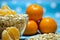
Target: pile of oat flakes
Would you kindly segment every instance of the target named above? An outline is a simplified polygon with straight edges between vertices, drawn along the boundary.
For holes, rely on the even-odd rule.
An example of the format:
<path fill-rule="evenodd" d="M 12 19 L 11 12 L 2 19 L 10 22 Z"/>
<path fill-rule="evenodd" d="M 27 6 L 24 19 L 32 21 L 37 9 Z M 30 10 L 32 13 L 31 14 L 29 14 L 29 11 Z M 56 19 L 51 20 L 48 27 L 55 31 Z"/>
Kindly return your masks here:
<path fill-rule="evenodd" d="M 60 34 L 48 33 L 50 34 L 41 34 L 35 37 L 27 39 L 29 40 L 60 40 Z"/>

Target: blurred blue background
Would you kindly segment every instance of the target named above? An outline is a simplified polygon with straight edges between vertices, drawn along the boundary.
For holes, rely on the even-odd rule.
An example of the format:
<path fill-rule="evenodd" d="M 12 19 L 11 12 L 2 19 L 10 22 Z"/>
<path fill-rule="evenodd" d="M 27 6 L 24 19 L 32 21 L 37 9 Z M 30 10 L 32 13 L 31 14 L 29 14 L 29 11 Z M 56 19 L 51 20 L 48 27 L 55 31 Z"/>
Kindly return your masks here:
<path fill-rule="evenodd" d="M 24 14 L 26 10 L 27 7 L 31 4 L 38 4 L 43 7 L 44 13 L 43 17 L 50 17 L 54 19 L 55 19 L 56 22 L 58 26 L 57 33 L 60 33 L 60 0 L 0 0 L 0 9 L 2 5 L 8 5 L 11 9 L 15 10 L 18 14 Z"/>

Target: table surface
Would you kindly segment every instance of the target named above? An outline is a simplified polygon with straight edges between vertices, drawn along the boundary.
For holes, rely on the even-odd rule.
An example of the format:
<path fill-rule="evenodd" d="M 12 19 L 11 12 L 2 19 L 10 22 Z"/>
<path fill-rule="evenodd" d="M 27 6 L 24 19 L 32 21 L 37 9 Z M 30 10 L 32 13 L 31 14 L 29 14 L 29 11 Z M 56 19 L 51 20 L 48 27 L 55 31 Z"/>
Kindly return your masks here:
<path fill-rule="evenodd" d="M 30 38 L 37 37 L 41 34 L 34 34 L 36 35 L 28 36 L 22 36 L 21 35 L 20 40 L 28 40 Z"/>

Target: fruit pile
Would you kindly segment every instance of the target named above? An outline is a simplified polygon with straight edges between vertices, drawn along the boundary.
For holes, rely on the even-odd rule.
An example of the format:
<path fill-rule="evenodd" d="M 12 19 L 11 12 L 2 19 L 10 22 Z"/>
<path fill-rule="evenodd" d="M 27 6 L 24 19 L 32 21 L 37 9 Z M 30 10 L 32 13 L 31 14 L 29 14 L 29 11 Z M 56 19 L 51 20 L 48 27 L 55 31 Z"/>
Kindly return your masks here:
<path fill-rule="evenodd" d="M 33 5 L 28 6 L 26 10 L 26 15 L 27 13 L 29 18 L 26 29 L 24 33 L 24 35 L 32 35 L 36 34 L 39 29 L 40 33 L 43 33 L 41 34 L 46 33 L 55 33 L 57 28 L 57 24 L 56 24 L 55 20 L 49 17 L 44 18 L 42 17 L 43 15 L 43 8 L 40 6 L 36 4 L 31 4 Z"/>
<path fill-rule="evenodd" d="M 47 18 L 43 18 L 43 8 L 40 6 L 36 4 L 33 4 L 27 7 L 27 9 L 26 9 L 26 14 L 28 14 L 28 17 L 29 19 L 28 19 L 28 23 L 27 23 L 26 30 L 25 30 L 24 35 L 33 35 L 37 33 L 39 29 L 40 33 L 55 33 L 57 28 L 57 25 L 54 19 L 48 17 Z M 12 10 L 8 6 L 2 6 L 2 8 L 0 9 L 0 32 L 1 32 L 0 35 L 1 35 L 1 33 L 2 33 L 2 40 L 19 40 L 19 37 L 21 33 L 19 34 L 19 30 L 18 29 L 22 30 L 21 29 L 24 29 L 22 28 L 24 26 L 25 27 L 25 25 L 22 24 L 26 24 L 26 23 L 24 23 L 24 22 L 26 22 L 25 16 L 22 15 L 20 16 L 18 15 L 18 16 L 11 16 L 11 15 L 16 15 L 16 12 L 14 10 Z M 14 27 L 11 27 L 10 24 Z M 2 24 L 2 27 L 1 27 L 1 24 Z M 4 32 L 1 32 L 1 30 Z M 22 19 L 20 17 L 22 17 Z M 5 16 L 8 15 L 8 16 Z M 9 19 L 9 20 L 6 20 Z M 4 16 L 2 17 L 2 16 Z M 23 21 L 23 23 L 22 22 Z M 6 26 L 6 28 L 5 27 Z M 4 27 L 2 28 L 2 27 Z M 16 28 L 16 27 L 18 27 Z M 17 29 L 17 28 L 19 28 Z M 23 17 L 22 16 L 23 16 Z M 3 19 L 3 20 L 2 20 Z M 14 19 L 14 20 L 13 19 Z M 24 20 L 23 20 L 24 19 Z M 2 20 L 2 21 L 1 20 Z M 12 21 L 13 20 L 13 21 Z M 10 24 L 9 24 L 10 23 Z M 20 23 L 21 23 L 21 24 Z M 9 25 L 8 24 L 9 24 Z M 13 24 L 13 25 L 12 24 Z M 8 27 L 7 27 L 8 26 Z M 4 28 L 5 28 L 5 29 Z M 4 30 L 3 29 L 4 29 Z M 21 32 L 21 31 L 20 32 Z"/>

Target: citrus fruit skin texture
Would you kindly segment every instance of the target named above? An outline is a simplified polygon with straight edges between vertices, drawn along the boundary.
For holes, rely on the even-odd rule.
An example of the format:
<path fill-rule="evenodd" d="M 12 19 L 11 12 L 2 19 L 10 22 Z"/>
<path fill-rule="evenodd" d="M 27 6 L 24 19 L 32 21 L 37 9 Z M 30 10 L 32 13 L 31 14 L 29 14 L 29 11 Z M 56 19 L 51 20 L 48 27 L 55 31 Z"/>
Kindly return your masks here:
<path fill-rule="evenodd" d="M 10 27 L 6 28 L 6 29 L 12 39 L 15 40 L 19 39 L 20 34 L 17 28 L 15 27 Z"/>
<path fill-rule="evenodd" d="M 43 18 L 39 25 L 39 29 L 41 33 L 55 33 L 57 28 L 57 25 L 55 21 L 51 18 Z"/>
<path fill-rule="evenodd" d="M 43 15 L 43 8 L 40 6 L 36 4 L 31 4 L 33 5 L 28 6 L 26 10 L 26 14 L 28 14 L 29 20 L 33 20 L 38 21 L 36 20 L 41 20 Z"/>
<path fill-rule="evenodd" d="M 5 29 L 2 33 L 2 40 L 10 40 L 10 37 L 7 31 Z"/>
<path fill-rule="evenodd" d="M 2 33 L 2 40 L 19 40 L 20 34 L 17 28 L 15 27 L 7 27 L 6 30 L 5 29 Z"/>
<path fill-rule="evenodd" d="M 37 33 L 38 27 L 35 21 L 31 20 L 29 21 L 28 22 L 26 29 L 24 33 L 24 35 L 32 35 Z"/>
<path fill-rule="evenodd" d="M 11 15 L 15 15 L 17 13 L 13 10 L 12 10 L 7 6 L 2 6 L 0 10 L 0 16 Z"/>

